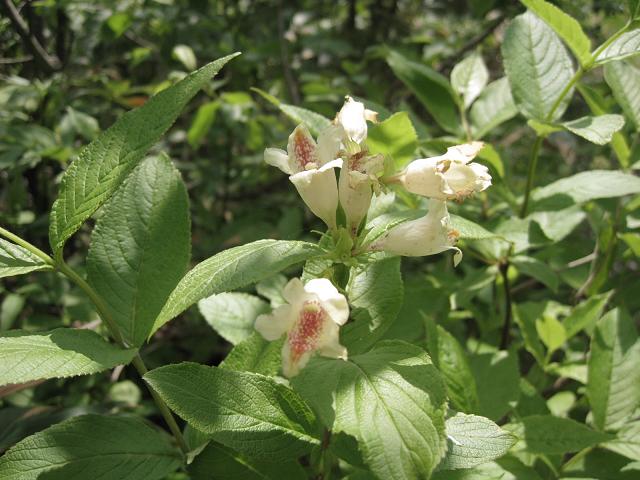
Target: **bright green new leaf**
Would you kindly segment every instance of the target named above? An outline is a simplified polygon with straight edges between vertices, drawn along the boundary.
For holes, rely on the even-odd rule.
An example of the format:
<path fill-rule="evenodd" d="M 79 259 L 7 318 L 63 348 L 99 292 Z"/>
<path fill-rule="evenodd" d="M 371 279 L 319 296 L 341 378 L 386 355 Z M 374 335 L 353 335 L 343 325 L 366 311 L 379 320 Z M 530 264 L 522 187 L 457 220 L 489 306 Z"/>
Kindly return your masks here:
<path fill-rule="evenodd" d="M 0 278 L 11 276 L 26 274 L 34 271 L 47 270 L 52 270 L 51 266 L 35 255 L 22 247 L 0 238 Z"/>
<path fill-rule="evenodd" d="M 254 330 L 253 326 L 258 315 L 267 313 L 271 310 L 268 304 L 259 298 L 249 294 L 237 292 L 225 292 L 208 297 L 199 301 L 198 306 L 199 310 L 209 325 L 228 341 L 235 345 L 249 337 Z"/>
<path fill-rule="evenodd" d="M 476 412 L 479 407 L 479 403 L 475 379 L 471 371 L 466 353 L 457 340 L 446 330 L 440 326 L 436 325 L 432 318 L 427 320 L 427 340 L 428 350 L 436 366 L 442 375 L 447 387 L 448 396 L 454 409 L 468 413 Z"/>
<path fill-rule="evenodd" d="M 191 147 L 198 147 L 203 141 L 210 130 L 216 117 L 220 104 L 219 100 L 203 104 L 197 111 L 194 119 L 187 133 L 187 139 Z"/>
<path fill-rule="evenodd" d="M 112 317 L 129 343 L 138 346 L 143 344 L 150 334 L 155 320 L 170 294 L 187 269 L 190 256 L 190 225 L 188 196 L 182 179 L 167 156 L 148 157 L 138 165 L 107 204 L 95 227 L 87 260 L 88 281 L 105 301 Z"/>
<path fill-rule="evenodd" d="M 108 343 L 95 332 L 88 330 L 61 328 L 47 332 L 35 334 L 13 330 L 0 337 L 0 385 L 23 383 L 35 380 L 54 378 L 60 378 L 97 373 L 130 362 L 137 353 L 135 349 L 123 349 Z"/>
<path fill-rule="evenodd" d="M 558 125 L 540 121 L 533 119 L 527 120 L 527 125 L 529 126 L 536 132 L 537 136 L 544 137 L 556 132 L 563 131 L 562 127 L 558 126 Z"/>
<path fill-rule="evenodd" d="M 280 369 L 281 363 L 281 351 L 284 338 L 277 341 L 267 341 L 258 332 L 253 332 L 250 336 L 236 345 L 229 353 L 219 367 L 233 370 L 250 372 L 273 376 L 277 374 Z"/>
<path fill-rule="evenodd" d="M 624 119 L 621 115 L 613 114 L 607 114 L 603 115 L 582 117 L 578 119 L 562 123 L 562 126 L 573 133 L 589 141 L 598 145 L 604 145 L 612 140 L 612 135 L 623 128 L 624 124 Z"/>
<path fill-rule="evenodd" d="M 542 20 L 532 13 L 528 12 L 516 17 L 507 28 L 502 46 L 502 52 L 505 68 L 515 102 L 521 112 L 525 117 L 543 121 L 555 120 L 562 116 L 571 98 L 572 89 L 555 109 L 554 108 L 564 89 L 569 83 L 574 73 L 571 60 L 564 46 L 553 30 Z"/>
<path fill-rule="evenodd" d="M 200 300 L 215 294 L 233 290 L 262 280 L 287 267 L 323 253 L 318 247 L 311 243 L 298 241 L 260 240 L 248 244 L 226 250 L 198 264 L 184 276 L 171 294 L 155 322 L 152 333 L 173 318 Z"/>
<path fill-rule="evenodd" d="M 245 454 L 256 457 L 267 458 L 272 461 L 295 457 L 309 451 L 313 445 L 317 445 L 315 420 L 312 412 L 295 392 L 271 378 L 257 374 L 201 365 L 193 363 L 181 363 L 162 367 L 146 373 L 144 378 L 149 384 L 177 414 L 195 428 L 207 434 L 216 441 Z"/>
<path fill-rule="evenodd" d="M 596 295 L 585 300 L 573 308 L 571 312 L 563 321 L 566 331 L 567 339 L 571 338 L 581 331 L 585 329 L 590 332 L 592 327 L 600 317 L 608 301 L 611 296 L 612 292 L 608 292 L 600 295 Z"/>
<path fill-rule="evenodd" d="M 323 130 L 330 125 L 330 120 L 323 116 L 317 113 L 298 106 L 283 103 L 278 99 L 272 95 L 258 88 L 252 87 L 251 89 L 276 106 L 288 117 L 296 124 L 304 123 L 309 129 L 312 134 L 317 135 Z"/>
<path fill-rule="evenodd" d="M 607 441 L 611 439 L 611 435 L 593 430 L 585 425 L 574 420 L 546 415 L 534 415 L 522 419 L 522 437 L 525 441 L 529 452 L 544 454 L 561 454 L 578 451 Z"/>
<path fill-rule="evenodd" d="M 495 239 L 501 238 L 500 236 L 489 231 L 480 225 L 467 219 L 454 214 L 450 214 L 451 222 L 452 227 L 459 233 L 459 238 L 464 239 L 472 240 Z"/>
<path fill-rule="evenodd" d="M 460 133 L 460 123 L 458 110 L 456 106 L 455 95 L 447 79 L 437 72 L 425 65 L 408 59 L 396 51 L 389 50 L 386 58 L 387 62 L 397 77 L 412 91 L 438 124 L 445 130 L 450 133 L 456 134 Z"/>
<path fill-rule="evenodd" d="M 316 357 L 292 381 L 294 387 L 316 409 L 326 426 L 336 432 L 343 432 L 356 438 L 364 460 L 376 477 L 388 480 L 401 480 L 419 478 L 428 478 L 446 452 L 446 441 L 444 415 L 446 408 L 446 388 L 437 370 L 423 350 L 415 346 L 399 341 L 382 341 L 366 354 L 349 357 L 348 361 Z"/>
<path fill-rule="evenodd" d="M 553 352 L 563 345 L 567 338 L 566 331 L 563 325 L 554 315 L 543 315 L 535 320 L 535 327 L 540 339 L 547 347 L 549 353 Z"/>
<path fill-rule="evenodd" d="M 213 478 L 223 480 L 307 480 L 308 477 L 300 464 L 296 460 L 273 462 L 259 460 L 243 455 L 215 442 L 210 442 L 202 452 L 198 454 L 194 461 L 188 468 L 191 480 L 212 480 Z"/>
<path fill-rule="evenodd" d="M 17 443 L 0 458 L 0 477 L 4 480 L 85 480 L 89 479 L 112 480 L 162 480 L 178 468 L 181 462 L 180 452 L 172 445 L 167 435 L 138 418 L 95 415 L 91 414 L 72 418 L 41 431 Z"/>
<path fill-rule="evenodd" d="M 537 202 L 555 197 L 564 198 L 575 203 L 582 203 L 601 198 L 612 198 L 640 193 L 640 180 L 637 176 L 619 171 L 599 170 L 591 170 L 558 180 L 544 187 L 535 190 L 532 196 Z"/>
<path fill-rule="evenodd" d="M 397 112 L 383 122 L 372 125 L 368 130 L 367 145 L 371 153 L 378 154 L 382 154 L 391 158 L 396 168 L 400 169 L 414 159 L 414 153 L 417 147 L 417 135 L 409 116 L 406 112 Z"/>
<path fill-rule="evenodd" d="M 634 323 L 628 315 L 618 308 L 609 312 L 598 321 L 592 336 L 590 353 L 588 363 L 588 371 L 587 394 L 591 408 L 594 425 L 600 430 L 608 429 L 626 420 L 640 405 L 640 343 Z"/>
<path fill-rule="evenodd" d="M 364 352 L 378 341 L 384 334 L 395 320 L 402 306 L 403 286 L 400 270 L 400 257 L 393 257 L 359 267 L 352 272 L 353 278 L 349 283 L 348 290 L 348 297 L 352 310 L 351 315 L 354 321 L 342 327 L 341 338 L 342 342 L 352 354 Z"/>
<path fill-rule="evenodd" d="M 468 108 L 479 96 L 487 84 L 489 79 L 489 73 L 481 55 L 477 53 L 473 53 L 465 58 L 452 69 L 450 78 L 452 89 L 462 97 L 464 108 Z"/>
<path fill-rule="evenodd" d="M 602 65 L 611 61 L 620 60 L 640 54 L 640 28 L 624 33 L 603 50 L 596 58 L 595 65 Z"/>
<path fill-rule="evenodd" d="M 472 130 L 475 138 L 479 139 L 483 137 L 499 125 L 517 115 L 518 111 L 512 96 L 508 78 L 503 77 L 493 82 L 489 83 L 472 106 L 470 112 L 470 118 Z"/>
<path fill-rule="evenodd" d="M 448 449 L 447 454 L 437 469 L 442 470 L 448 470 L 472 468 L 503 456 L 516 443 L 516 437 L 501 428 L 489 419 L 479 416 L 459 413 L 446 420 L 446 431 L 448 442 Z"/>
<path fill-rule="evenodd" d="M 224 65 L 239 53 L 235 53 L 217 60 L 192 73 L 174 85 L 154 96 L 141 107 L 125 114 L 114 124 L 83 149 L 64 174 L 57 199 L 51 211 L 49 237 L 52 248 L 57 253 L 61 251 L 67 239 L 103 204 L 107 201 L 146 153 L 171 126 L 183 108 L 195 95 Z"/>
<path fill-rule="evenodd" d="M 610 87 L 618 103 L 622 108 L 626 116 L 632 121 L 635 126 L 636 131 L 640 131 L 640 69 L 637 68 L 623 61 L 615 61 L 605 65 L 604 70 L 606 82 Z"/>
<path fill-rule="evenodd" d="M 563 39 L 566 44 L 573 52 L 581 65 L 585 65 L 589 63 L 591 59 L 591 42 L 582 29 L 579 23 L 572 17 L 554 5 L 543 0 L 520 0 L 525 6 L 543 20 Z"/>

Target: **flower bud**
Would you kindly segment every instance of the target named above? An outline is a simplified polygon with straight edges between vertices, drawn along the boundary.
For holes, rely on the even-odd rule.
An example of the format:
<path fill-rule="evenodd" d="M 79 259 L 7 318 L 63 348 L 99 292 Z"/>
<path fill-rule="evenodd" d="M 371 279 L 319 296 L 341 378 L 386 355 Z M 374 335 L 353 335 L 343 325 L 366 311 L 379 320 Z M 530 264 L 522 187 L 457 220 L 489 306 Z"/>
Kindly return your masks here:
<path fill-rule="evenodd" d="M 372 111 L 365 108 L 363 103 L 355 101 L 352 97 L 346 96 L 344 105 L 336 116 L 335 123 L 343 128 L 346 136 L 349 140 L 358 144 L 362 143 L 367 137 L 367 120 L 377 122 L 377 112 Z"/>

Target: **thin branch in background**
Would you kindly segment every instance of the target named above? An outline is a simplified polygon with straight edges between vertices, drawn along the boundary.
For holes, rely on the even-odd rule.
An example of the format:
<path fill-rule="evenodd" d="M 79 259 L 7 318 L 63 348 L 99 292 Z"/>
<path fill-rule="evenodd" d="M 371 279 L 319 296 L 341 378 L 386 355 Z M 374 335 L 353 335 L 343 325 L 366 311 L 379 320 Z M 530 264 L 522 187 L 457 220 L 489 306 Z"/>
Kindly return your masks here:
<path fill-rule="evenodd" d="M 25 57 L 7 58 L 0 58 L 0 64 L 4 65 L 8 65 L 22 63 L 26 63 L 32 61 L 34 57 L 32 56 L 23 56 Z"/>
<path fill-rule="evenodd" d="M 510 342 L 510 333 L 512 321 L 512 308 L 511 289 L 508 274 L 509 262 L 507 261 L 500 265 L 500 272 L 503 278 L 505 297 L 505 304 L 504 321 L 500 346 L 500 350 L 505 350 L 508 346 Z"/>
<path fill-rule="evenodd" d="M 57 56 L 48 54 L 36 37 L 30 32 L 27 24 L 16 8 L 12 0 L 2 0 L 2 5 L 16 31 L 22 39 L 25 45 L 31 52 L 38 61 L 50 72 L 55 72 L 61 68 L 61 63 Z"/>
<path fill-rule="evenodd" d="M 280 52 L 284 78 L 288 89 L 291 100 L 294 104 L 299 105 L 301 101 L 297 85 L 291 69 L 287 41 L 285 37 L 284 18 L 283 4 L 282 0 L 279 4 L 277 18 L 278 31 L 280 46 Z"/>
<path fill-rule="evenodd" d="M 507 17 L 506 13 L 501 13 L 500 15 L 490 22 L 485 31 L 470 40 L 452 55 L 443 61 L 439 70 L 442 73 L 449 73 L 455 64 L 459 62 L 465 54 L 474 49 L 479 45 L 487 38 L 504 22 Z"/>

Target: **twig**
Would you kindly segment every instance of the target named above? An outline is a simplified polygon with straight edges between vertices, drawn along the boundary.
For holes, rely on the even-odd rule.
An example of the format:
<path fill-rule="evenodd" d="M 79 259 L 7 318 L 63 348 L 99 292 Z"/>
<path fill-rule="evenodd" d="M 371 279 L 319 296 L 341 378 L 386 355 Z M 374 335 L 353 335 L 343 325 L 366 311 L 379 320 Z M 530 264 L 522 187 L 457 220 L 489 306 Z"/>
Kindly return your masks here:
<path fill-rule="evenodd" d="M 33 56 L 27 56 L 12 58 L 0 58 L 0 64 L 7 65 L 21 63 L 25 63 L 29 62 L 33 60 Z"/>
<path fill-rule="evenodd" d="M 58 71 L 61 67 L 61 63 L 57 56 L 48 54 L 36 37 L 29 32 L 28 26 L 20 14 L 11 0 L 2 0 L 2 5 L 15 29 L 20 36 L 27 47 L 37 59 L 41 61 L 44 66 L 51 72 Z"/>
<path fill-rule="evenodd" d="M 500 272 L 503 279 L 505 295 L 505 304 L 504 321 L 500 346 L 500 350 L 504 350 L 508 347 L 510 340 L 510 332 L 512 320 L 512 307 L 511 290 L 508 275 L 509 262 L 507 261 L 500 265 Z"/>

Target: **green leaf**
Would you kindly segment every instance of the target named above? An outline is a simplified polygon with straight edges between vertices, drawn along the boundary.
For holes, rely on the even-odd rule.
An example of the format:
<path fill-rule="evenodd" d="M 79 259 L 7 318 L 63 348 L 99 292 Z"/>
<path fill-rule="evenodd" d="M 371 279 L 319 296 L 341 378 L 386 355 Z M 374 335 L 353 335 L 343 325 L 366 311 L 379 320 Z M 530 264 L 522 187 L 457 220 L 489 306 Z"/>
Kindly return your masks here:
<path fill-rule="evenodd" d="M 582 203 L 603 198 L 611 198 L 640 193 L 640 180 L 637 176 L 619 171 L 599 170 L 591 170 L 558 180 L 544 187 L 537 189 L 533 192 L 533 198 L 537 202 L 555 197 L 566 198 L 575 203 Z"/>
<path fill-rule="evenodd" d="M 40 379 L 59 378 L 97 373 L 130 362 L 137 353 L 135 349 L 123 349 L 108 343 L 95 332 L 88 330 L 63 328 L 37 334 L 13 330 L 0 337 L 0 385 L 22 383 Z"/>
<path fill-rule="evenodd" d="M 205 433 L 218 442 L 248 455 L 273 460 L 295 457 L 309 451 L 312 446 L 320 443 L 315 437 L 315 427 L 313 413 L 295 392 L 283 385 L 277 383 L 271 378 L 256 374 L 190 363 L 181 363 L 162 367 L 146 373 L 143 377 L 149 384 L 177 414 L 195 428 Z"/>
<path fill-rule="evenodd" d="M 455 95 L 447 79 L 437 72 L 424 64 L 412 61 L 395 51 L 389 50 L 386 57 L 386 61 L 397 77 L 412 91 L 438 124 L 445 130 L 450 133 L 456 134 L 460 133 L 460 123 L 458 110 L 456 106 Z"/>
<path fill-rule="evenodd" d="M 209 132 L 215 120 L 220 105 L 220 101 L 212 101 L 204 104 L 198 108 L 194 119 L 187 133 L 187 139 L 191 147 L 194 148 L 198 147 L 203 141 Z"/>
<path fill-rule="evenodd" d="M 611 61 L 620 60 L 640 54 L 640 28 L 624 33 L 603 50 L 595 59 L 595 65 L 602 65 Z"/>
<path fill-rule="evenodd" d="M 258 315 L 268 313 L 271 309 L 267 303 L 254 295 L 236 292 L 229 292 L 214 295 L 199 301 L 198 306 L 199 310 L 209 325 L 228 341 L 235 345 L 249 337 L 254 330 L 254 324 Z"/>
<path fill-rule="evenodd" d="M 474 138 L 480 139 L 499 125 L 517 115 L 518 111 L 513 99 L 507 77 L 503 77 L 493 82 L 489 83 L 472 106 L 470 112 L 470 119 Z"/>
<path fill-rule="evenodd" d="M 35 271 L 50 270 L 53 268 L 41 259 L 24 248 L 1 238 L 0 239 L 0 278 L 11 276 L 26 274 Z"/>
<path fill-rule="evenodd" d="M 546 346 L 548 350 L 548 355 L 549 355 L 563 345 L 567 338 L 566 332 L 563 325 L 555 316 L 549 315 L 543 315 L 536 319 L 535 324 L 536 330 L 540 339 Z"/>
<path fill-rule="evenodd" d="M 489 79 L 489 73 L 481 55 L 477 53 L 473 53 L 464 59 L 453 68 L 450 76 L 452 88 L 462 97 L 465 109 L 471 105 L 481 93 L 487 84 Z"/>
<path fill-rule="evenodd" d="M 525 6 L 548 24 L 564 41 L 573 52 L 582 66 L 587 65 L 591 60 L 591 42 L 582 29 L 579 23 L 572 17 L 557 7 L 543 0 L 520 0 Z"/>
<path fill-rule="evenodd" d="M 564 319 L 563 323 L 566 329 L 567 339 L 571 338 L 584 329 L 590 331 L 600 317 L 613 292 L 609 292 L 591 297 L 585 300 L 573 308 L 570 314 Z"/>
<path fill-rule="evenodd" d="M 445 380 L 448 396 L 454 409 L 468 413 L 476 412 L 480 408 L 475 379 L 471 371 L 466 353 L 457 340 L 446 329 L 436 325 L 433 319 L 427 319 L 427 340 L 428 350 L 436 366 Z"/>
<path fill-rule="evenodd" d="M 152 332 L 154 331 L 198 301 L 215 294 L 233 290 L 262 280 L 287 267 L 323 253 L 316 245 L 307 242 L 295 241 L 261 240 L 226 250 L 198 264 L 183 277 L 171 294 L 155 322 Z"/>
<path fill-rule="evenodd" d="M 619 309 L 614 309 L 599 320 L 592 336 L 590 353 L 588 363 L 588 373 L 587 392 L 595 426 L 602 430 L 618 425 L 634 412 L 640 404 L 640 343 L 634 323 L 628 315 Z"/>
<path fill-rule="evenodd" d="M 51 245 L 56 255 L 61 251 L 67 239 L 103 204 L 107 201 L 146 153 L 171 126 L 183 108 L 208 81 L 230 60 L 239 54 L 235 53 L 217 60 L 192 73 L 174 85 L 154 96 L 141 107 L 126 113 L 113 125 L 84 148 L 66 171 L 61 182 L 59 195 L 51 210 L 49 236 Z"/>
<path fill-rule="evenodd" d="M 603 115 L 582 117 L 578 119 L 562 123 L 562 126 L 573 133 L 589 141 L 598 145 L 604 145 L 610 142 L 614 133 L 622 129 L 624 125 L 624 119 L 621 115 L 613 114 L 607 114 Z"/>
<path fill-rule="evenodd" d="M 88 281 L 105 301 L 108 309 L 130 345 L 141 346 L 150 334 L 155 320 L 171 292 L 187 269 L 190 255 L 190 225 L 188 196 L 180 175 L 165 155 L 147 158 L 137 166 L 122 186 L 105 206 L 93 232 L 87 262 Z"/>
<path fill-rule="evenodd" d="M 363 265 L 352 270 L 352 277 L 348 287 L 348 297 L 352 309 L 351 316 L 355 321 L 349 323 L 341 329 L 341 340 L 351 354 L 364 352 L 378 341 L 384 334 L 395 320 L 402 306 L 403 292 L 403 285 L 400 270 L 400 257 L 392 257 L 376 262 Z"/>
<path fill-rule="evenodd" d="M 323 130 L 330 125 L 331 121 L 325 117 L 315 112 L 296 106 L 283 103 L 278 99 L 272 95 L 258 88 L 252 87 L 251 89 L 276 106 L 288 117 L 296 124 L 302 123 L 306 125 L 312 134 L 317 135 Z"/>
<path fill-rule="evenodd" d="M 17 443 L 0 458 L 0 477 L 4 480 L 85 480 L 89 478 L 104 480 L 162 480 L 181 464 L 180 452 L 172 446 L 167 436 L 137 417 L 120 417 L 95 415 L 91 414 L 72 418 L 43 430 Z"/>
<path fill-rule="evenodd" d="M 465 469 L 453 471 L 449 470 L 444 470 L 436 472 L 432 478 L 434 480 L 533 480 L 542 480 L 534 468 L 526 466 L 519 460 L 511 456 L 506 456 L 496 461 L 489 462 L 469 469 Z"/>
<path fill-rule="evenodd" d="M 537 135 L 541 137 L 545 137 L 553 133 L 557 132 L 562 131 L 562 127 L 555 124 L 545 123 L 547 122 L 541 122 L 533 119 L 527 120 L 527 125 L 531 127 L 535 131 Z"/>
<path fill-rule="evenodd" d="M 224 446 L 211 441 L 206 447 L 195 459 L 188 469 L 191 480 L 248 480 L 306 480 L 308 476 L 297 461 L 289 461 L 271 462 L 252 458 L 238 453 Z"/>
<path fill-rule="evenodd" d="M 631 119 L 635 127 L 636 131 L 640 130 L 640 69 L 622 61 L 616 61 L 607 64 L 604 68 L 605 80 L 610 87 L 618 103 L 622 108 L 626 116 Z"/>
<path fill-rule="evenodd" d="M 229 353 L 225 359 L 219 366 L 223 368 L 240 371 L 246 371 L 271 376 L 275 376 L 280 369 L 281 361 L 281 351 L 284 339 L 270 342 L 265 340 L 259 333 L 253 332 L 250 336 L 236 345 Z"/>
<path fill-rule="evenodd" d="M 446 408 L 446 389 L 441 377 L 425 352 L 418 347 L 399 341 L 384 341 L 378 343 L 372 350 L 362 355 L 353 356 L 347 361 L 315 357 L 310 362 L 292 382 L 296 390 L 313 405 L 327 427 L 336 432 L 343 432 L 356 438 L 364 460 L 376 477 L 388 480 L 401 480 L 417 478 L 428 478 L 445 453 L 446 447 L 444 412 Z"/>
<path fill-rule="evenodd" d="M 476 381 L 478 391 L 479 405 L 478 413 L 495 421 L 501 419 L 517 402 L 519 395 L 519 383 L 520 375 L 517 356 L 512 352 L 502 351 L 497 351 L 492 353 L 481 353 L 470 356 L 470 366 Z"/>
<path fill-rule="evenodd" d="M 521 255 L 512 258 L 511 262 L 518 270 L 518 271 L 539 281 L 555 292 L 557 291 L 559 284 L 559 277 L 547 264 L 535 258 Z"/>
<path fill-rule="evenodd" d="M 195 70 L 197 67 L 197 62 L 196 57 L 191 47 L 184 45 L 176 45 L 172 51 L 172 58 L 178 61 L 189 71 Z"/>
<path fill-rule="evenodd" d="M 454 229 L 459 233 L 459 238 L 464 239 L 472 240 L 495 239 L 503 239 L 498 235 L 493 233 L 476 223 L 454 214 L 450 214 L 451 224 Z"/>
<path fill-rule="evenodd" d="M 555 120 L 562 116 L 572 96 L 572 89 L 565 97 L 558 107 L 552 112 L 553 107 L 574 74 L 571 59 L 562 43 L 553 30 L 543 21 L 530 11 L 516 17 L 507 28 L 502 46 L 502 52 L 505 68 L 515 102 L 522 114 L 526 117 L 542 121 Z"/>
<path fill-rule="evenodd" d="M 397 112 L 383 122 L 372 125 L 368 130 L 367 145 L 371 153 L 376 154 L 382 154 L 391 158 L 396 168 L 400 169 L 414 159 L 414 153 L 417 147 L 417 135 L 409 116 L 406 112 Z"/>
<path fill-rule="evenodd" d="M 449 447 L 445 458 L 439 466 L 439 470 L 448 470 L 472 468 L 503 456 L 516 443 L 516 438 L 510 433 L 502 429 L 492 421 L 484 417 L 459 413 L 446 420 L 446 431 Z"/>
<path fill-rule="evenodd" d="M 638 0 L 627 0 L 628 5 L 629 7 L 629 11 L 631 19 L 636 19 L 640 18 L 640 1 Z"/>
<path fill-rule="evenodd" d="M 544 347 L 538 335 L 536 320 L 542 317 L 545 309 L 546 303 L 542 302 L 524 302 L 514 307 L 514 319 L 519 328 L 524 341 L 526 350 L 533 356 L 540 366 L 544 367 L 546 364 Z"/>
<path fill-rule="evenodd" d="M 570 419 L 562 418 L 549 415 L 534 415 L 522 419 L 523 430 L 522 434 L 527 446 L 527 451 L 532 453 L 549 454 L 561 454 L 578 451 L 593 446 L 611 439 L 610 435 L 593 430 L 583 424 Z"/>
<path fill-rule="evenodd" d="M 616 434 L 616 438 L 602 445 L 604 448 L 625 456 L 633 460 L 640 461 L 640 420 L 636 420 L 625 424 Z"/>

